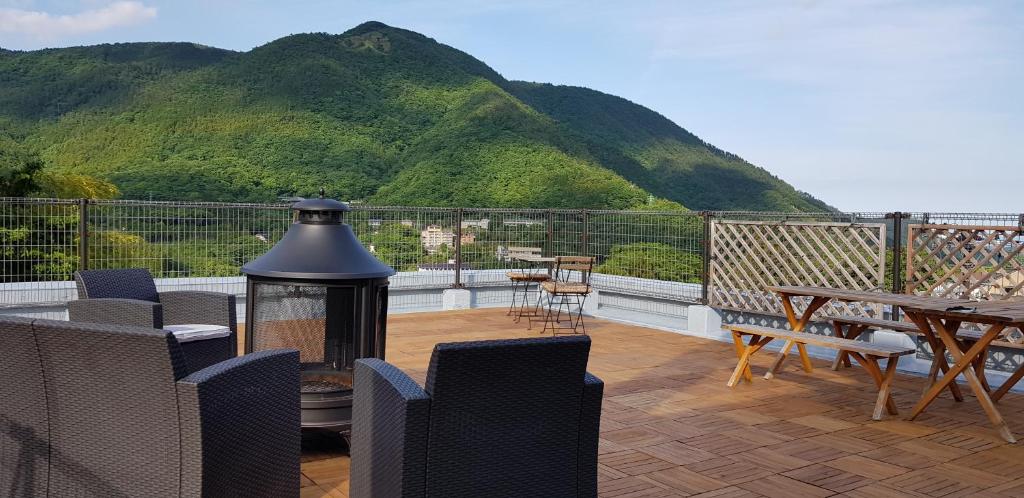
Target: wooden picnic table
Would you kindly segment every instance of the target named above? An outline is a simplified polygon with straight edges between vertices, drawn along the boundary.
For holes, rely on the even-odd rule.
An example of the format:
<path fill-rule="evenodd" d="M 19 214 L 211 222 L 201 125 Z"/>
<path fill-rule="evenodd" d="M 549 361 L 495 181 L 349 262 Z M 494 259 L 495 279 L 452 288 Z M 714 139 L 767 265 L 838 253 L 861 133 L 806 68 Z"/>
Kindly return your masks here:
<path fill-rule="evenodd" d="M 1009 329 L 1016 327 L 1024 331 L 1024 301 L 996 301 L 974 302 L 952 306 L 945 306 L 939 303 L 923 303 L 903 307 L 904 313 L 913 320 L 925 335 L 941 340 L 955 361 L 949 372 L 928 388 L 910 414 L 911 421 L 921 413 L 938 395 L 947 386 L 955 383 L 956 375 L 963 375 L 989 419 L 1004 439 L 1013 444 L 1016 440 L 995 404 L 1006 392 L 1024 376 L 1024 366 L 1018 368 L 996 392 L 990 395 L 987 384 L 971 366 L 980 364 L 982 369 L 989 346 Z M 970 343 L 957 340 L 957 332 L 963 322 L 974 323 L 985 326 L 982 334 Z"/>
<path fill-rule="evenodd" d="M 767 289 L 780 295 L 786 317 L 793 331 L 803 331 L 814 313 L 833 299 L 842 301 L 879 303 L 902 307 L 931 302 L 948 307 L 970 302 L 964 300 L 870 291 L 866 291 L 810 286 L 772 286 Z M 787 341 L 765 377 L 772 378 L 781 367 L 793 344 Z M 813 298 L 800 317 L 796 316 L 795 308 L 792 300 L 799 297 L 808 297 Z M 798 349 L 805 372 L 811 370 L 811 364 L 804 347 L 798 344 Z M 941 349 L 942 342 L 929 340 L 931 347 Z M 954 395 L 961 400 L 960 394 L 955 385 L 950 388 L 956 391 Z M 936 353 L 936 357 L 944 356 Z M 942 367 L 943 360 L 938 366 Z"/>
<path fill-rule="evenodd" d="M 851 302 L 869 302 L 899 306 L 914 323 L 933 350 L 933 362 L 929 374 L 930 383 L 909 417 L 912 421 L 945 389 L 949 389 L 958 402 L 963 399 L 955 380 L 958 375 L 964 375 L 990 420 L 1005 440 L 1015 443 L 1015 438 L 993 404 L 1024 376 L 1024 366 L 1020 367 L 990 398 L 986 385 L 975 370 L 967 367 L 984 368 L 984 355 L 993 341 L 1000 337 L 1007 328 L 1024 327 L 1024 302 L 997 301 L 979 302 L 960 299 L 807 286 L 771 286 L 770 290 L 780 295 L 787 318 L 793 331 L 802 331 L 816 311 L 833 299 Z M 959 341 L 956 336 L 962 322 L 969 322 L 989 326 L 967 349 L 967 341 Z M 777 373 L 792 346 L 792 342 L 787 342 L 766 376 L 768 378 Z M 800 317 L 796 316 L 792 300 L 797 297 L 811 297 L 811 301 Z M 805 370 L 810 371 L 810 363 L 805 351 L 799 347 Z M 948 365 L 945 355 L 947 350 L 954 359 L 954 365 Z M 936 378 L 940 369 L 943 373 L 941 380 Z"/>

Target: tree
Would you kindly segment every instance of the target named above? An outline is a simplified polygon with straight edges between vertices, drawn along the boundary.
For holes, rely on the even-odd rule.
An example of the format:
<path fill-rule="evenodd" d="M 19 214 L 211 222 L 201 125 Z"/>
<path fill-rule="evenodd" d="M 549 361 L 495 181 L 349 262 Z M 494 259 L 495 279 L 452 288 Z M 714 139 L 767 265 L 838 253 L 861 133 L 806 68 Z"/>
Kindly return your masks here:
<path fill-rule="evenodd" d="M 9 137 L 0 135 L 0 196 L 15 197 L 23 197 L 33 193 L 37 190 L 36 175 L 43 167 L 43 162 L 37 157 L 28 153 L 22 146 Z"/>
<path fill-rule="evenodd" d="M 598 266 L 595 271 L 600 273 L 669 281 L 692 283 L 699 283 L 703 265 L 699 254 L 686 252 L 673 248 L 667 244 L 643 242 L 613 247 L 609 256 L 604 263 Z"/>

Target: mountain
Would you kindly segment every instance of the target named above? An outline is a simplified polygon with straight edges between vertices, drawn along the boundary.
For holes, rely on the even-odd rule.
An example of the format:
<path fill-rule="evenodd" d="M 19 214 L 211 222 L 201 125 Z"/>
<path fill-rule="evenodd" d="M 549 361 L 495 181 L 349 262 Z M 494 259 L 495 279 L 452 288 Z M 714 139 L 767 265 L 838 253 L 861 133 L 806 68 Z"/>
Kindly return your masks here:
<path fill-rule="evenodd" d="M 337 36 L 323 33 L 291 35 L 243 53 L 184 43 L 132 43 L 21 52 L 0 49 L 0 147 L 11 141 L 41 157 L 48 172 L 91 176 L 115 184 L 125 198 L 262 201 L 285 195 L 311 195 L 323 184 L 333 196 L 379 204 L 521 207 L 633 208 L 648 205 L 684 205 L 691 209 L 818 211 L 832 208 L 734 155 L 713 147 L 659 114 L 623 99 L 584 88 L 510 81 L 470 55 L 410 31 L 370 21 Z"/>

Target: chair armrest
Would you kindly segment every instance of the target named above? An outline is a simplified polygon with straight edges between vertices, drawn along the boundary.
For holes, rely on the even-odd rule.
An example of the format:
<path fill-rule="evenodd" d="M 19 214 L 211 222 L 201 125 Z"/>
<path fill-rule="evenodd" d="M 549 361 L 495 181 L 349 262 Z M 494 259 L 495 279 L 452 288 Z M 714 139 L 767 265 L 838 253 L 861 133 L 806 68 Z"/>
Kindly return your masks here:
<path fill-rule="evenodd" d="M 578 464 L 579 496 L 597 496 L 597 469 L 601 408 L 604 382 L 587 371 L 585 377 L 581 410 Z"/>
<path fill-rule="evenodd" d="M 300 483 L 301 426 L 300 411 L 300 374 L 299 353 L 294 350 L 267 350 L 230 359 L 205 368 L 178 381 L 176 386 L 178 394 L 182 445 L 182 496 L 270 496 L 297 497 Z"/>
<path fill-rule="evenodd" d="M 153 329 L 161 329 L 163 325 L 163 306 L 159 303 L 141 300 L 112 298 L 94 298 L 67 301 L 67 305 L 70 321 L 75 322 L 94 323 L 135 326 Z"/>
<path fill-rule="evenodd" d="M 355 496 L 371 496 L 412 498 L 425 496 L 425 479 L 430 397 L 419 385 L 396 367 L 377 359 L 362 359 L 355 361 L 352 435 L 351 442 L 350 495 Z"/>
<path fill-rule="evenodd" d="M 237 348 L 236 297 L 232 294 L 204 291 L 169 291 L 159 293 L 160 300 L 164 307 L 164 325 L 199 324 L 221 325 L 229 328 L 231 332 L 231 356 L 237 355 Z"/>
<path fill-rule="evenodd" d="M 204 324 L 219 325 L 227 327 L 233 332 L 237 331 L 236 318 L 236 297 L 232 294 L 204 291 L 168 291 L 159 293 L 159 297 L 165 311 L 165 324 L 169 325 L 192 324 Z"/>

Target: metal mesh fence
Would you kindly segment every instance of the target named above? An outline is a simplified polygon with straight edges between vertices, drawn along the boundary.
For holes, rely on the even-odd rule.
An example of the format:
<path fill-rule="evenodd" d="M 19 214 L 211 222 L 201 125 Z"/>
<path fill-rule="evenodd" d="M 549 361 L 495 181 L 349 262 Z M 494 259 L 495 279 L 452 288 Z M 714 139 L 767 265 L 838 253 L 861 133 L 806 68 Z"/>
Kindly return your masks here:
<path fill-rule="evenodd" d="M 365 247 L 378 258 L 400 273 L 392 279 L 392 285 L 397 288 L 430 288 L 450 286 L 455 283 L 455 234 L 454 226 L 456 210 L 436 208 L 385 207 L 355 206 L 345 217 Z"/>
<path fill-rule="evenodd" d="M 588 214 L 587 254 L 596 257 L 594 287 L 607 291 L 669 300 L 699 302 L 702 298 L 702 276 L 704 271 L 705 217 L 695 213 L 675 213 L 596 211 Z"/>
<path fill-rule="evenodd" d="M 985 226 L 1024 226 L 1024 214 L 994 213 L 928 213 L 905 213 L 907 222 L 913 224 L 939 224 Z"/>
<path fill-rule="evenodd" d="M 483 209 L 464 209 L 462 213 L 461 230 L 461 260 L 464 265 L 460 283 L 468 287 L 504 286 L 509 282 L 505 274 L 508 270 L 525 266 L 516 257 L 523 255 L 556 255 L 558 250 L 554 248 L 551 237 L 555 233 L 552 225 L 555 215 L 553 211 L 539 210 Z M 501 293 L 488 291 L 480 296 L 484 303 L 507 302 L 508 298 Z"/>
<path fill-rule="evenodd" d="M 75 296 L 74 287 L 68 281 L 79 266 L 79 229 L 80 211 L 78 202 L 71 200 L 27 199 L 14 198 L 0 200 L 0 307 L 34 307 L 56 302 L 61 303 Z"/>
<path fill-rule="evenodd" d="M 160 281 L 165 290 L 190 289 L 237 293 L 243 292 L 240 267 L 245 263 L 264 253 L 283 236 L 292 216 L 286 205 L 106 201 L 95 201 L 88 205 L 88 242 L 84 256 L 86 268 L 114 268 L 145 267 Z"/>
<path fill-rule="evenodd" d="M 477 289 L 477 304 L 504 302 L 508 299 L 506 271 L 524 265 L 514 256 L 522 254 L 595 256 L 594 287 L 607 296 L 605 302 L 629 296 L 676 305 L 703 301 L 706 297 L 710 220 L 758 221 L 768 225 L 779 223 L 885 223 L 885 288 L 899 292 L 905 258 L 906 227 L 913 223 L 1018 226 L 1024 224 L 1023 214 L 945 213 L 814 213 L 605 211 L 600 210 L 388 207 L 353 205 L 347 218 L 362 243 L 379 258 L 400 272 L 392 280 L 393 291 L 435 289 L 429 292 L 429 303 L 440 302 L 440 289 L 458 285 Z M 0 198 L 0 307 L 59 305 L 75 296 L 71 275 L 78 268 L 146 267 L 154 273 L 162 289 L 189 288 L 244 293 L 240 266 L 262 254 L 281 238 L 292 219 L 287 204 L 249 204 Z M 391 300 L 414 308 L 418 302 L 414 292 L 396 292 Z"/>

